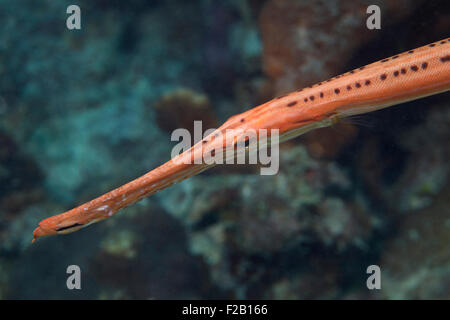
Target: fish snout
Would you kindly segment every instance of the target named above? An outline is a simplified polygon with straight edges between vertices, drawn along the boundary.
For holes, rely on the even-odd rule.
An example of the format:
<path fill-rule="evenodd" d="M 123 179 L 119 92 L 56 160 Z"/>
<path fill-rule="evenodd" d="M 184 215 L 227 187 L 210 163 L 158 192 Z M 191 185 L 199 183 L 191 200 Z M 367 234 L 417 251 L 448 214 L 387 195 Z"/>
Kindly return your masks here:
<path fill-rule="evenodd" d="M 38 237 L 46 236 L 53 235 L 57 233 L 55 230 L 51 229 L 43 228 L 41 223 L 33 232 L 33 238 L 32 243 L 34 243 Z"/>

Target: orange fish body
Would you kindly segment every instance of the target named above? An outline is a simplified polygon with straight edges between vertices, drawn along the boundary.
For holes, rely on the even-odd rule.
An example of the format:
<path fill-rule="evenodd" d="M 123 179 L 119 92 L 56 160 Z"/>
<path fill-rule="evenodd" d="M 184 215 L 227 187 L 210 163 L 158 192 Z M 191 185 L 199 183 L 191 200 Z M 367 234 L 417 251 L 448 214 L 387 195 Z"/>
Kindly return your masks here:
<path fill-rule="evenodd" d="M 213 165 L 204 163 L 196 164 L 183 162 L 182 160 L 192 160 L 210 153 L 219 148 L 234 148 L 236 140 L 250 129 L 279 129 L 280 141 L 285 141 L 313 129 L 331 125 L 341 118 L 352 115 L 370 112 L 408 101 L 450 90 L 450 39 L 445 39 L 365 66 L 270 101 L 243 113 L 232 117 L 214 132 L 188 150 L 166 163 L 142 176 L 114 190 L 71 210 L 43 220 L 33 232 L 33 241 L 42 236 L 74 232 L 88 225 L 108 218 L 121 209 L 173 184 L 206 170 Z M 225 134 L 226 129 L 234 129 L 239 134 L 229 143 L 215 138 L 219 134 Z"/>

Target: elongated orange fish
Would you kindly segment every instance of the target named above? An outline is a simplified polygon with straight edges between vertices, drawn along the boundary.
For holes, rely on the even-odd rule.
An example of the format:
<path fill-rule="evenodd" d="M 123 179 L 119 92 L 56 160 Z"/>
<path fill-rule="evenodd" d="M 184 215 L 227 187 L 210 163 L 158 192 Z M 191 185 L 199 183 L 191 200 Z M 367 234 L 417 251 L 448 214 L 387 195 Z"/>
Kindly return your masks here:
<path fill-rule="evenodd" d="M 91 224 L 110 217 L 121 209 L 173 184 L 199 173 L 212 166 L 201 161 L 198 165 L 193 161 L 219 149 L 228 150 L 236 148 L 236 141 L 250 130 L 269 129 L 279 129 L 280 141 L 284 141 L 304 133 L 312 129 L 331 125 L 343 117 L 370 112 L 408 101 L 450 90 L 450 38 L 449 38 L 373 63 L 270 101 L 241 114 L 233 116 L 215 131 L 188 150 L 175 157 L 159 167 L 132 181 L 97 198 L 68 211 L 41 221 L 33 234 L 33 243 L 38 237 L 50 235 L 70 233 Z M 220 134 L 225 135 L 226 129 L 233 129 L 240 133 L 231 140 L 214 139 Z"/>

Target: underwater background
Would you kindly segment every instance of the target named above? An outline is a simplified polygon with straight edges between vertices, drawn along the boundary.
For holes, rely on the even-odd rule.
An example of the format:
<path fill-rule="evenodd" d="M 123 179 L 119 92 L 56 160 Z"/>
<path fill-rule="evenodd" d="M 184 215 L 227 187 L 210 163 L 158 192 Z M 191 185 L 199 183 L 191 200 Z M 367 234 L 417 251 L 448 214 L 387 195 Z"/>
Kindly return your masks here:
<path fill-rule="evenodd" d="M 135 178 L 169 160 L 174 144 L 169 137 L 175 128 L 191 128 L 193 120 L 203 120 L 204 127 L 216 127 L 230 117 L 278 96 L 386 57 L 450 36 L 450 12 L 447 0 L 250 0 L 58 1 L 0 1 L 0 299 L 450 299 L 450 94 L 446 93 L 406 103 L 311 132 L 281 145 L 279 174 L 261 177 L 258 166 L 221 165 L 169 188 L 119 212 L 115 217 L 68 235 L 44 238 L 31 245 L 32 231 L 42 219 L 82 204 Z M 382 9 L 382 30 L 366 29 L 366 7 L 375 3 Z M 67 266 L 74 264 L 81 267 L 82 290 L 67 290 Z M 67 7 L 73 3 L 81 7 L 81 30 L 66 29 Z M 381 267 L 381 290 L 367 290 L 367 267 L 374 264 Z"/>

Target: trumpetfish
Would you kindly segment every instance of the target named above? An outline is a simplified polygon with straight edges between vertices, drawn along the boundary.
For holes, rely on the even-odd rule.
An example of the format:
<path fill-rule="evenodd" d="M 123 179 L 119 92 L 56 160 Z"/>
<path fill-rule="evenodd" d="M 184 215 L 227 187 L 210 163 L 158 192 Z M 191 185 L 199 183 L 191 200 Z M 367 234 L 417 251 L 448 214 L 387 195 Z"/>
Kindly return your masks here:
<path fill-rule="evenodd" d="M 39 237 L 58 234 L 67 234 L 112 216 L 121 209 L 174 184 L 208 169 L 214 164 L 198 163 L 191 161 L 206 154 L 214 154 L 214 150 L 236 148 L 236 141 L 249 130 L 269 129 L 279 129 L 280 142 L 293 138 L 313 129 L 332 125 L 345 117 L 369 112 L 450 90 L 450 37 L 370 64 L 350 71 L 327 80 L 274 99 L 254 108 L 230 118 L 221 126 L 189 149 L 142 176 L 99 197 L 70 210 L 43 220 L 33 232 L 33 242 Z M 214 138 L 231 128 L 240 132 L 231 142 Z"/>

